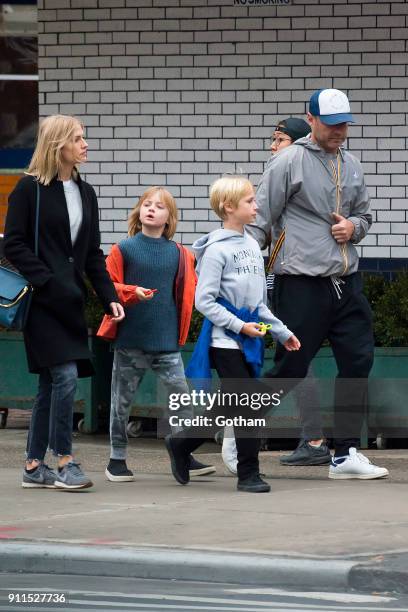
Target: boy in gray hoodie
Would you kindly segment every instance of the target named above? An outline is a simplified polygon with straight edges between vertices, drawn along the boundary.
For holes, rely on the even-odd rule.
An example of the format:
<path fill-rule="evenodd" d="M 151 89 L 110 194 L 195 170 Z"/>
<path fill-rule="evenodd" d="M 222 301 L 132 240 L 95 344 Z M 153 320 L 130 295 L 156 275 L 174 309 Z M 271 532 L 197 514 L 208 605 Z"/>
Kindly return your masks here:
<path fill-rule="evenodd" d="M 245 232 L 245 225 L 255 220 L 257 209 L 253 186 L 248 180 L 240 176 L 228 176 L 217 180 L 211 187 L 210 200 L 212 208 L 224 222 L 224 228 L 215 231 L 197 241 L 193 246 L 197 259 L 198 283 L 196 293 L 196 307 L 212 325 L 208 341 L 208 348 L 211 360 L 221 380 L 223 392 L 237 391 L 231 379 L 254 379 L 256 370 L 249 364 L 247 353 L 248 338 L 252 338 L 254 345 L 262 345 L 259 341 L 266 333 L 265 325 L 260 325 L 260 321 L 271 327 L 271 335 L 289 351 L 298 350 L 301 343 L 284 324 L 272 314 L 266 305 L 267 295 L 263 258 L 258 243 Z M 245 427 L 234 427 L 238 453 L 238 490 L 250 492 L 268 492 L 271 486 L 260 478 L 258 457 L 260 441 L 258 437 L 245 437 Z M 191 437 L 195 432 L 186 430 L 179 434 L 171 435 L 166 438 L 166 444 L 171 460 L 173 476 L 182 484 L 187 484 L 189 480 L 187 459 L 190 453 L 205 440 L 201 437 Z"/>

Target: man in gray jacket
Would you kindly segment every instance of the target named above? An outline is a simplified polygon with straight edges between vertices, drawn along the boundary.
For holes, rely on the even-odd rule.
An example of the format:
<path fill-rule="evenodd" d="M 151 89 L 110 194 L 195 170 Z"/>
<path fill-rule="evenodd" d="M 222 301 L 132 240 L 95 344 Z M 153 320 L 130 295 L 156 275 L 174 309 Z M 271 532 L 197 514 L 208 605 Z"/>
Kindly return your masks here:
<path fill-rule="evenodd" d="M 354 245 L 364 238 L 372 223 L 368 195 L 360 162 L 342 146 L 347 136 L 348 123 L 353 121 L 347 96 L 337 89 L 317 90 L 311 97 L 307 116 L 312 134 L 299 140 L 269 161 L 257 190 L 258 215 L 252 234 L 263 248 L 271 231 L 273 236 L 272 269 L 275 274 L 274 311 L 300 339 L 303 348 L 295 353 L 288 353 L 278 343 L 274 369 L 267 373 L 268 377 L 300 379 L 304 377 L 313 358 L 326 338 L 331 344 L 338 368 L 335 396 L 335 455 L 329 468 L 329 477 L 335 479 L 373 479 L 388 476 L 388 470 L 374 465 L 357 450 L 362 422 L 368 377 L 373 361 L 373 339 L 371 309 L 362 291 L 362 283 L 358 268 L 358 254 Z"/>

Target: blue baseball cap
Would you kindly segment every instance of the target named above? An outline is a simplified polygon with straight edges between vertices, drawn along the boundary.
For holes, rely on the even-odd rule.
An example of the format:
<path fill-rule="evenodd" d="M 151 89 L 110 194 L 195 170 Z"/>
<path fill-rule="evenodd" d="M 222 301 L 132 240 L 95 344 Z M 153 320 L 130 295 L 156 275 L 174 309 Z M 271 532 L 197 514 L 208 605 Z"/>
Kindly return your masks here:
<path fill-rule="evenodd" d="M 311 115 L 318 117 L 324 123 L 328 125 L 334 125 L 346 122 L 354 122 L 353 116 L 351 113 L 349 101 L 347 97 L 342 91 L 335 89 L 321 89 L 314 92 L 311 97 L 309 103 L 309 111 Z"/>

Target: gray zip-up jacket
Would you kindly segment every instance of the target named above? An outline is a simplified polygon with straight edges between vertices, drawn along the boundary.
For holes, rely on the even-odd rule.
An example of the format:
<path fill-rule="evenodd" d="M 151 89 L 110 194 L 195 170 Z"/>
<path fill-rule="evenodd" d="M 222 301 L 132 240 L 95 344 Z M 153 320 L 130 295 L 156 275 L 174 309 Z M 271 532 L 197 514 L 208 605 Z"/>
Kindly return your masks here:
<path fill-rule="evenodd" d="M 339 151 L 341 185 L 340 196 L 336 198 L 336 172 L 339 164 L 336 155 L 327 153 L 308 137 L 300 139 L 269 160 L 256 193 L 257 204 L 259 209 L 255 224 L 247 227 L 248 232 L 264 247 L 272 229 L 272 250 L 284 230 L 285 234 L 272 271 L 278 274 L 306 275 L 313 276 L 348 275 L 358 270 L 358 254 L 354 245 L 364 238 L 373 222 L 369 209 L 369 198 L 360 161 L 341 147 Z M 335 223 L 332 212 L 337 212 L 352 221 L 355 227 L 351 241 L 342 246 L 337 243 L 331 233 L 331 227 Z"/>

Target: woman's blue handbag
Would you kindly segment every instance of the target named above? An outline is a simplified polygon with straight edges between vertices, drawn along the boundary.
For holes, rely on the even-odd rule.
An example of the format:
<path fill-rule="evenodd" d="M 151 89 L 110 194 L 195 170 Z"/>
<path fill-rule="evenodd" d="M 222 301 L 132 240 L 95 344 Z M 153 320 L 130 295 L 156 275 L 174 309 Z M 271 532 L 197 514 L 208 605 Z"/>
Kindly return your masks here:
<path fill-rule="evenodd" d="M 0 325 L 8 329 L 20 331 L 24 328 L 27 318 L 32 297 L 33 287 L 24 277 L 17 272 L 5 266 L 0 265 Z M 39 202 L 40 198 L 39 191 L 39 185 L 37 181 L 36 221 L 35 222 L 35 255 L 38 255 L 38 236 L 39 214 Z"/>

